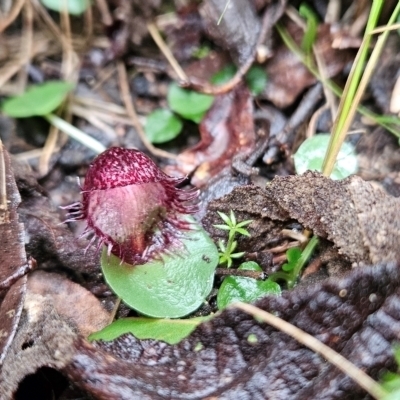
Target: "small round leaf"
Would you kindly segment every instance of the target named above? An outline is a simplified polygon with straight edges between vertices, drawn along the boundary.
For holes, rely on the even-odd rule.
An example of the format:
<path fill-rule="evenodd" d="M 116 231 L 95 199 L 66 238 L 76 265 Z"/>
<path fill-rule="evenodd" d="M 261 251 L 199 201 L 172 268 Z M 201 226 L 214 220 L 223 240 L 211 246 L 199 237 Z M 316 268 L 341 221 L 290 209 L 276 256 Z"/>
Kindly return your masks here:
<path fill-rule="evenodd" d="M 25 93 L 19 96 L 8 99 L 2 104 L 2 111 L 10 117 L 21 118 L 36 116 L 41 116 L 49 114 L 61 105 L 68 93 L 73 89 L 74 85 L 68 82 L 56 81 L 49 81 L 43 84 L 31 86 Z"/>
<path fill-rule="evenodd" d="M 184 118 L 192 120 L 197 123 L 200 122 L 207 110 L 211 107 L 214 97 L 209 95 L 203 94 L 190 90 L 184 89 L 173 83 L 170 85 L 167 96 L 169 107 Z"/>
<path fill-rule="evenodd" d="M 182 129 L 182 121 L 174 114 L 170 110 L 164 109 L 159 109 L 154 111 L 147 116 L 146 122 L 144 128 L 147 136 L 151 143 L 164 143 L 170 141 L 178 136 Z"/>
<path fill-rule="evenodd" d="M 74 15 L 81 15 L 87 10 L 90 5 L 90 0 L 67 0 L 69 1 L 61 0 L 41 0 L 44 6 L 53 11 L 62 12 L 65 7 L 69 14 Z"/>
<path fill-rule="evenodd" d="M 315 170 L 321 172 L 324 158 L 328 147 L 330 136 L 329 134 L 319 134 L 307 139 L 303 142 L 294 156 L 294 161 L 296 172 L 301 174 L 308 170 Z M 338 180 L 343 179 L 357 172 L 358 167 L 356 154 L 353 146 L 346 141 L 342 146 L 337 158 L 334 169 L 331 175 L 331 179 Z"/>
<path fill-rule="evenodd" d="M 245 79 L 251 92 L 254 96 L 256 96 L 262 93 L 262 92 L 266 86 L 267 82 L 267 75 L 264 69 L 258 66 L 253 66 L 248 72 L 245 77 Z"/>
<path fill-rule="evenodd" d="M 229 276 L 224 279 L 217 296 L 217 305 L 220 310 L 235 302 L 252 302 L 267 295 L 281 295 L 281 290 L 279 284 L 276 283 L 269 280 L 261 281 L 251 278 L 234 276 Z M 239 270 L 263 271 L 257 263 L 251 261 L 240 264 Z"/>
<path fill-rule="evenodd" d="M 122 263 L 120 259 L 112 255 L 108 256 L 106 250 L 103 251 L 101 265 L 104 276 L 108 284 L 112 289 L 126 304 L 140 313 L 154 318 L 178 318 L 189 314 L 197 309 L 203 302 L 212 289 L 215 269 L 218 263 L 218 251 L 214 243 L 202 228 L 196 226 L 192 231 L 184 232 L 183 246 L 181 251 L 177 251 L 172 255 L 164 255 L 162 261 L 154 260 L 146 264 L 134 266 Z"/>

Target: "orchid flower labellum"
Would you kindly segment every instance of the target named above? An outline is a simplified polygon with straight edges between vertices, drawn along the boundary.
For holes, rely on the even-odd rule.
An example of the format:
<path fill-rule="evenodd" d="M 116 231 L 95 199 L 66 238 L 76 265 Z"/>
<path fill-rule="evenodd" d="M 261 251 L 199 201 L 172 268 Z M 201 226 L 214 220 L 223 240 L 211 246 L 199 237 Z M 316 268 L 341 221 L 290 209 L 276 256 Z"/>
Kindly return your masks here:
<path fill-rule="evenodd" d="M 147 156 L 138 150 L 113 147 L 100 154 L 91 164 L 87 172 L 82 190 L 82 202 L 73 204 L 67 207 L 72 210 L 78 208 L 76 212 L 71 212 L 68 221 L 77 220 L 85 220 L 87 224 L 84 234 L 94 233 L 92 240 L 98 239 L 98 246 L 104 245 L 108 247 L 108 254 L 112 253 L 128 264 L 137 265 L 143 264 L 152 259 L 158 258 L 164 253 L 170 253 L 180 245 L 181 230 L 191 230 L 191 223 L 183 219 L 185 215 L 195 213 L 198 209 L 198 205 L 192 202 L 199 195 L 197 190 L 181 190 L 175 187 L 185 178 L 175 178 L 167 175 Z"/>

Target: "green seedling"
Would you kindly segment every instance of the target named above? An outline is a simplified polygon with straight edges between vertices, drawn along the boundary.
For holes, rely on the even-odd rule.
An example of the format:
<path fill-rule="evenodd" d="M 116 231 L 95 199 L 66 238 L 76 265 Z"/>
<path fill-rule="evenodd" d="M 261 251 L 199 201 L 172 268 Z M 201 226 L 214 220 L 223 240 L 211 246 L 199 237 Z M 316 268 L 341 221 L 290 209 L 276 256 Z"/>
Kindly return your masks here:
<path fill-rule="evenodd" d="M 396 363 L 398 369 L 396 373 L 392 372 L 386 372 L 382 377 L 380 382 L 382 387 L 388 393 L 379 400 L 398 400 L 400 397 L 400 347 L 398 344 L 394 349 L 394 354 Z"/>
<path fill-rule="evenodd" d="M 301 271 L 311 256 L 319 242 L 318 237 L 313 236 L 307 244 L 303 251 L 298 248 L 294 248 L 288 249 L 286 253 L 287 259 L 287 263 L 283 264 L 282 271 L 279 271 L 270 275 L 269 279 L 275 282 L 279 280 L 283 280 L 286 282 L 288 289 L 292 289 L 296 284 L 300 275 Z"/>
<path fill-rule="evenodd" d="M 209 95 L 202 94 L 188 89 L 184 89 L 173 83 L 169 86 L 167 98 L 169 109 L 158 109 L 149 114 L 147 117 L 144 129 L 149 140 L 153 143 L 165 143 L 175 138 L 180 134 L 183 125 L 181 117 L 199 124 L 213 103 L 214 97 Z"/>
<path fill-rule="evenodd" d="M 217 305 L 219 309 L 225 308 L 229 305 L 236 302 L 244 302 L 249 303 L 268 295 L 281 295 L 281 289 L 279 284 L 269 279 L 264 281 L 247 277 L 231 276 L 227 276 L 224 280 L 218 292 L 217 299 Z M 261 266 L 251 260 L 250 262 L 245 262 L 240 265 L 238 269 L 241 270 L 246 270 L 262 272 Z"/>
<path fill-rule="evenodd" d="M 251 92 L 255 97 L 262 93 L 267 83 L 267 75 L 265 71 L 262 67 L 258 66 L 252 66 L 245 76 L 245 80 Z M 228 65 L 212 77 L 211 82 L 215 85 L 220 85 L 227 82 L 234 76 L 238 69 L 233 65 Z"/>
<path fill-rule="evenodd" d="M 237 242 L 235 239 L 236 235 L 238 234 L 249 237 L 250 233 L 244 228 L 252 222 L 252 220 L 248 220 L 237 223 L 236 218 L 232 210 L 231 209 L 229 218 L 226 214 L 218 211 L 218 214 L 225 223 L 226 224 L 218 224 L 213 226 L 217 228 L 223 230 L 228 231 L 228 240 L 226 244 L 223 240 L 219 240 L 218 245 L 220 251 L 219 254 L 219 264 L 226 264 L 229 269 L 232 265 L 233 259 L 237 259 L 243 257 L 244 252 L 235 253 L 237 246 Z"/>

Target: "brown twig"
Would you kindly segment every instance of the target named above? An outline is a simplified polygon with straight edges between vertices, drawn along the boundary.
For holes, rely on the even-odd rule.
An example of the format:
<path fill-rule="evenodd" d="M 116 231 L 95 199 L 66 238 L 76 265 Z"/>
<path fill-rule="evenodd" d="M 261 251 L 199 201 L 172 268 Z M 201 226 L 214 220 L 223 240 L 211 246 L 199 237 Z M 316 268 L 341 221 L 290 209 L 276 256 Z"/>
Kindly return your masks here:
<path fill-rule="evenodd" d="M 121 304 L 121 298 L 119 297 L 117 297 L 116 301 L 112 310 L 110 314 L 109 320 L 109 324 L 111 324 L 114 320 L 118 311 L 119 308 Z"/>
<path fill-rule="evenodd" d="M 149 23 L 147 26 L 149 32 L 155 42 L 165 57 L 168 61 L 178 77 L 183 83 L 188 83 L 189 79 L 188 77 L 175 58 L 172 52 L 163 39 L 154 23 Z"/>
<path fill-rule="evenodd" d="M 2 32 L 16 19 L 20 12 L 25 2 L 25 0 L 16 0 L 14 4 L 14 6 L 8 14 L 6 18 L 1 21 L 0 22 L 0 33 Z"/>
<path fill-rule="evenodd" d="M 225 268 L 217 268 L 215 272 L 216 275 L 227 276 L 237 276 L 251 278 L 261 280 L 265 279 L 265 274 L 264 272 L 260 272 L 247 270 L 231 269 Z"/>
<path fill-rule="evenodd" d="M 4 147 L 0 138 L 0 224 L 9 222 L 8 210 L 7 199 L 6 174 L 5 166 L 4 151 Z"/>
<path fill-rule="evenodd" d="M 156 148 L 151 144 L 147 138 L 143 128 L 140 122 L 133 104 L 129 87 L 128 78 L 124 63 L 120 61 L 117 64 L 117 68 L 119 80 L 119 84 L 121 92 L 121 96 L 126 109 L 127 113 L 131 120 L 142 142 L 145 146 L 152 154 L 156 156 L 165 158 L 176 159 L 176 155 L 170 153 Z"/>

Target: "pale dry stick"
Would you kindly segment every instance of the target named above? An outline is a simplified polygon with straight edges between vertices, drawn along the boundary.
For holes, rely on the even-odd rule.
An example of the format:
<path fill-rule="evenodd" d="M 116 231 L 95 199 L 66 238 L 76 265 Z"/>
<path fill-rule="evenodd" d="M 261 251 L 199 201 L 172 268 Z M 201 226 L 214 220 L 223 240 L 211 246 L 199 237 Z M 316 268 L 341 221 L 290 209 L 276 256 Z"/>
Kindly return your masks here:
<path fill-rule="evenodd" d="M 350 37 L 358 37 L 363 31 L 367 23 L 370 12 L 371 7 L 368 7 L 368 3 L 367 1 L 365 7 L 362 11 L 357 18 L 353 21 L 349 27 L 349 32 Z"/>
<path fill-rule="evenodd" d="M 121 303 L 121 298 L 117 297 L 116 302 L 110 314 L 109 323 L 110 325 L 114 320 L 115 318 Z"/>
<path fill-rule="evenodd" d="M 41 152 L 39 160 L 38 169 L 40 176 L 44 176 L 48 173 L 49 169 L 49 165 L 50 159 L 56 148 L 59 136 L 59 132 L 58 128 L 53 125 L 50 125 L 49 132 L 44 145 Z"/>
<path fill-rule="evenodd" d="M 25 61 L 24 66 L 30 62 L 33 53 L 32 49 L 33 37 L 33 8 L 31 2 L 27 1 L 25 4 L 23 11 L 23 26 L 22 30 L 21 51 L 20 49 L 21 54 L 20 58 Z M 23 93 L 25 90 L 28 77 L 27 68 L 20 68 L 18 76 L 18 91 L 16 92 Z"/>
<path fill-rule="evenodd" d="M 111 26 L 113 22 L 113 19 L 108 7 L 106 0 L 96 0 L 97 7 L 99 10 L 102 17 L 102 23 L 106 26 Z"/>
<path fill-rule="evenodd" d="M 36 149 L 23 152 L 13 155 L 16 160 L 24 162 L 27 161 L 37 158 L 41 157 L 42 151 L 43 151 L 41 147 L 40 149 Z"/>
<path fill-rule="evenodd" d="M 25 2 L 25 0 L 16 0 L 13 7 L 5 19 L 1 20 L 0 21 L 0 33 L 4 31 L 9 25 L 13 23 L 13 22 L 18 16 Z"/>
<path fill-rule="evenodd" d="M 329 0 L 326 13 L 325 15 L 324 22 L 327 24 L 331 24 L 335 23 L 339 20 L 341 9 L 341 0 Z"/>
<path fill-rule="evenodd" d="M 89 6 L 85 12 L 84 17 L 85 20 L 84 25 L 84 42 L 89 43 L 91 38 L 93 34 L 93 13 L 92 6 Z"/>
<path fill-rule="evenodd" d="M 64 40 L 61 41 L 62 49 L 62 64 L 61 69 L 63 78 L 66 80 L 74 80 L 73 74 L 74 72 L 74 53 L 72 45 L 70 20 L 67 8 L 68 5 L 67 0 L 63 0 L 63 9 L 60 14 L 61 19 L 62 33 Z M 39 162 L 39 173 L 43 176 L 47 174 L 49 170 L 49 162 L 55 150 L 59 137 L 59 129 L 53 125 L 51 125 Z"/>
<path fill-rule="evenodd" d="M 16 74 L 17 74 L 20 69 L 24 64 L 23 60 L 17 59 L 19 60 L 12 61 L 2 68 L 0 72 L 0 88 L 1 88 Z"/>
<path fill-rule="evenodd" d="M 0 224 L 6 223 L 9 221 L 7 201 L 6 175 L 4 155 L 4 147 L 0 138 Z"/>
<path fill-rule="evenodd" d="M 316 60 L 317 66 L 320 76 L 320 80 L 323 86 L 323 89 L 327 103 L 331 112 L 331 118 L 333 122 L 338 110 L 338 105 L 337 98 L 333 92 L 330 88 L 328 82 L 329 78 L 327 77 L 325 60 L 324 60 L 320 51 L 317 46 L 313 46 L 313 52 Z"/>
<path fill-rule="evenodd" d="M 32 3 L 36 11 L 45 23 L 55 38 L 60 42 L 62 46 L 67 45 L 63 42 L 66 40 L 62 32 L 55 23 L 45 8 L 40 2 L 39 0 L 33 0 Z"/>
<path fill-rule="evenodd" d="M 92 91 L 97 91 L 103 84 L 106 81 L 115 73 L 115 67 L 114 65 L 110 65 L 109 67 L 102 68 L 99 73 L 99 79 L 96 83 L 92 88 Z"/>
<path fill-rule="evenodd" d="M 353 364 L 340 354 L 335 351 L 309 334 L 284 320 L 268 312 L 249 304 L 238 302 L 229 307 L 239 309 L 268 324 L 290 336 L 306 347 L 319 354 L 356 382 L 374 398 L 378 400 L 388 394 L 380 385 L 364 372 Z"/>
<path fill-rule="evenodd" d="M 324 105 L 317 109 L 311 117 L 307 127 L 306 138 L 308 138 L 312 137 L 316 133 L 316 129 L 318 121 L 320 117 L 325 111 L 329 110 L 329 106 L 326 102 Z"/>
<path fill-rule="evenodd" d="M 265 277 L 265 273 L 263 272 L 246 270 L 222 268 L 216 268 L 215 273 L 215 275 L 222 276 L 234 276 L 245 277 L 259 280 L 263 280 Z"/>
<path fill-rule="evenodd" d="M 305 32 L 307 29 L 307 25 L 303 18 L 300 16 L 298 11 L 294 6 L 288 5 L 285 10 L 285 15 L 289 18 L 299 27 Z"/>
<path fill-rule="evenodd" d="M 185 83 L 189 83 L 189 79 L 184 71 L 177 61 L 170 49 L 167 45 L 163 39 L 156 26 L 153 22 L 147 24 L 148 30 L 154 41 L 157 45 L 173 69 L 180 80 Z"/>
<path fill-rule="evenodd" d="M 101 117 L 100 113 L 96 114 L 96 113 L 92 111 L 88 111 L 87 109 L 76 107 L 74 107 L 69 109 L 72 113 L 72 114 L 86 120 L 92 125 L 99 129 L 99 130 L 104 132 L 111 137 L 115 137 L 115 128 L 109 124 L 104 120 L 106 119 Z M 130 121 L 124 121 L 123 124 L 130 124 Z"/>
<path fill-rule="evenodd" d="M 371 35 L 386 32 L 384 31 L 389 31 L 396 30 L 400 29 L 400 23 L 397 23 L 390 26 L 391 27 L 383 26 L 373 29 L 370 33 Z"/>
<path fill-rule="evenodd" d="M 101 111 L 94 109 L 90 109 L 90 111 L 85 107 L 80 106 L 76 104 L 72 104 L 70 107 L 70 111 L 75 115 L 89 121 L 89 117 L 92 116 L 97 119 L 100 123 L 101 122 L 105 124 L 109 127 L 111 127 L 117 123 L 125 125 L 131 125 L 132 123 L 131 119 L 108 112 Z M 114 128 L 109 128 L 112 129 Z"/>
<path fill-rule="evenodd" d="M 128 78 L 124 63 L 118 60 L 117 67 L 119 84 L 121 92 L 121 96 L 127 112 L 142 142 L 149 151 L 154 155 L 160 157 L 172 159 L 176 159 L 177 156 L 163 150 L 155 148 L 149 141 L 140 122 L 133 104 L 129 87 Z"/>
<path fill-rule="evenodd" d="M 5 84 L 16 74 L 20 71 L 22 67 L 26 65 L 29 61 L 31 53 L 32 43 L 32 36 L 33 32 L 32 25 L 32 11 L 30 2 L 28 1 L 26 4 L 24 15 L 24 28 L 23 26 L 24 33 L 27 33 L 26 38 L 24 34 L 24 40 L 20 40 L 20 49 L 18 58 L 9 62 L 9 68 L 5 67 L 0 75 L 0 88 Z M 23 7 L 24 1 L 21 3 Z M 20 93 L 20 89 L 16 92 Z"/>
<path fill-rule="evenodd" d="M 69 81 L 77 81 L 72 76 L 74 69 L 73 60 L 74 56 L 74 52 L 72 43 L 70 19 L 68 11 L 68 0 L 63 0 L 62 5 L 62 10 L 60 14 L 62 31 L 64 35 L 65 39 L 62 44 L 62 61 L 61 70 L 64 80 Z"/>
<path fill-rule="evenodd" d="M 104 112 L 111 112 L 120 115 L 127 116 L 127 110 L 123 107 L 117 104 L 105 101 L 95 99 L 91 97 L 88 97 L 76 95 L 73 98 L 73 104 L 79 105 L 85 107 L 98 110 Z"/>

